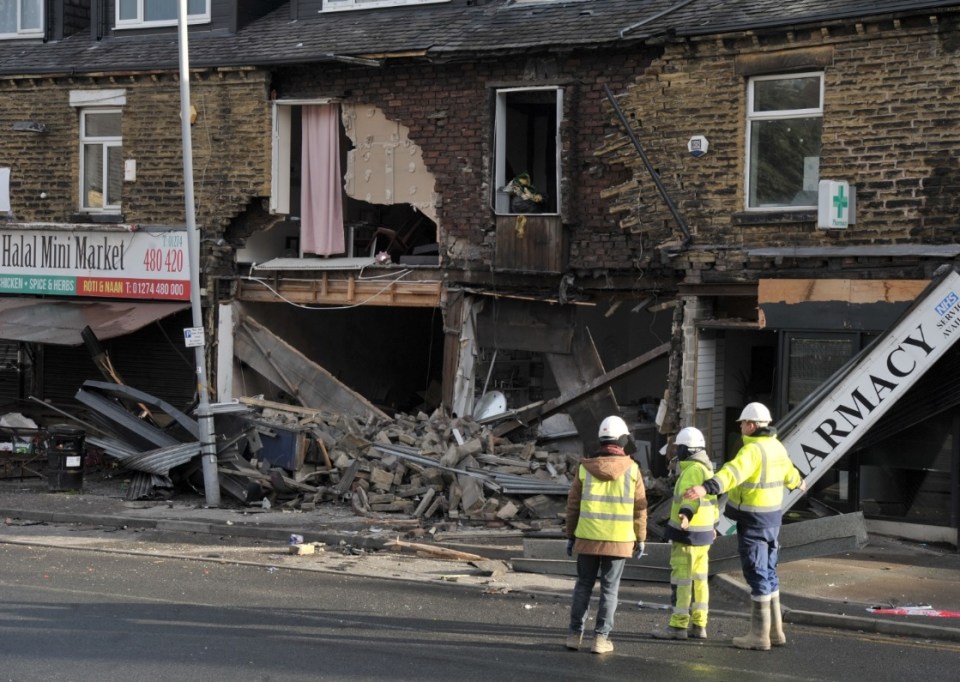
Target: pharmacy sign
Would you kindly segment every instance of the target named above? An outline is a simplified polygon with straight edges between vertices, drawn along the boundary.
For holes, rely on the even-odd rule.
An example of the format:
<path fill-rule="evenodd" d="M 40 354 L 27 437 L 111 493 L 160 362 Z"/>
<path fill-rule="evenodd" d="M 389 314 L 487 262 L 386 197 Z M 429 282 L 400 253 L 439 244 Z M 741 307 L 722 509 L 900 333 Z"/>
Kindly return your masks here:
<path fill-rule="evenodd" d="M 851 204 L 851 194 L 848 182 L 844 181 L 820 180 L 818 187 L 818 219 L 817 224 L 818 228 L 845 229 L 850 224 Z"/>

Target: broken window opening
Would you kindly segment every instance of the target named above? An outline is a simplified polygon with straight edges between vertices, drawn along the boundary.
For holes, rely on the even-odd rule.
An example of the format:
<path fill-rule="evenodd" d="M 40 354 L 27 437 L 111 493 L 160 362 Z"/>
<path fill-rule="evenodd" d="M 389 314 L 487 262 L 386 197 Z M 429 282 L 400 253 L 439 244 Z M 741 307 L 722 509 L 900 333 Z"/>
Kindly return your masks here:
<path fill-rule="evenodd" d="M 403 264 L 438 265 L 439 259 L 436 223 L 411 204 L 384 205 L 355 200 L 348 197 L 345 208 L 348 234 L 348 255 L 377 257 L 384 253 L 388 254 L 392 262 Z"/>
<path fill-rule="evenodd" d="M 495 133 L 495 211 L 499 214 L 522 213 L 557 213 L 560 202 L 560 123 L 562 119 L 563 90 L 555 87 L 498 90 L 496 94 Z"/>
<path fill-rule="evenodd" d="M 420 149 L 410 141 L 404 127 L 388 119 L 372 105 L 349 105 L 318 100 L 314 102 L 276 102 L 274 109 L 273 169 L 270 213 L 287 215 L 276 235 L 287 238 L 293 229 L 299 232 L 299 257 L 309 253 L 350 257 L 374 257 L 379 253 L 389 254 L 391 261 L 406 264 L 438 264 L 437 227 L 434 210 L 434 180 L 424 169 Z M 321 110 L 336 117 L 327 119 L 322 130 L 308 120 L 312 113 Z M 318 169 L 313 156 L 325 156 L 327 162 Z M 392 203 L 393 197 L 410 197 L 410 202 Z M 316 248 L 315 230 L 322 232 L 320 248 Z M 311 135 L 318 132 L 322 139 L 311 142 Z"/>

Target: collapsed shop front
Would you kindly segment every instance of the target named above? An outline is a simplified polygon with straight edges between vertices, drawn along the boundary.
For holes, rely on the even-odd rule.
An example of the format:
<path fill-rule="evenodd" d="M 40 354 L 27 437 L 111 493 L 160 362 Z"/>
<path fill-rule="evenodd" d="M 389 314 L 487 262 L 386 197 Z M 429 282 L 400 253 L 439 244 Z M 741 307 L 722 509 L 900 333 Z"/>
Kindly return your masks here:
<path fill-rule="evenodd" d="M 871 352 L 870 344 L 912 309 L 928 280 L 822 280 L 761 280 L 756 288 L 742 287 L 734 297 L 698 296 L 688 298 L 686 313 L 690 326 L 685 343 L 689 354 L 685 364 L 694 369 L 697 380 L 690 383 L 689 402 L 698 406 L 691 416 L 709 435 L 719 462 L 732 456 L 739 446 L 736 418 L 745 403 L 758 400 L 771 406 L 776 422 L 786 423 L 812 394 L 824 402 L 837 399 L 821 387 L 850 365 L 850 361 L 862 351 Z M 813 510 L 827 513 L 863 510 L 873 529 L 928 541 L 957 543 L 960 455 L 960 390 L 943 377 L 954 376 L 960 367 L 960 350 L 945 333 L 943 353 L 904 394 L 895 394 L 891 382 L 880 377 L 873 379 L 880 400 L 892 394 L 885 414 L 858 437 L 852 447 L 820 477 L 807 497 Z M 851 414 L 866 413 L 878 400 L 857 397 Z M 841 419 L 837 438 L 846 433 Z"/>
<path fill-rule="evenodd" d="M 534 437 L 566 438 L 577 451 L 592 445 L 599 420 L 618 411 L 632 424 L 646 454 L 660 447 L 661 439 L 653 422 L 666 380 L 673 309 L 647 305 L 650 301 L 602 299 L 589 304 L 572 305 L 477 290 L 440 290 L 434 280 L 406 281 L 407 305 L 400 305 L 383 291 L 371 300 L 358 293 L 354 304 L 334 305 L 320 302 L 344 285 L 304 271 L 297 273 L 282 272 L 271 284 L 276 293 L 264 291 L 265 283 L 246 281 L 241 288 L 242 300 L 220 306 L 218 338 L 218 396 L 262 395 L 268 399 L 324 409 L 339 401 L 360 398 L 386 414 L 428 412 L 443 406 L 449 414 L 497 421 L 500 435 L 521 427 Z M 296 280 L 310 290 L 311 304 L 295 295 Z M 331 262 L 303 262 L 297 267 L 336 268 Z M 538 428 L 550 417 L 555 417 L 545 429 Z M 423 292 L 414 306 L 417 286 Z"/>
<path fill-rule="evenodd" d="M 603 417 L 618 413 L 631 425 L 647 469 L 657 463 L 649 457 L 662 443 L 654 421 L 667 379 L 668 351 L 672 325 L 672 307 L 651 305 L 652 298 L 619 298 L 597 295 L 588 303 L 559 305 L 556 301 L 533 301 L 526 297 L 473 290 L 452 295 L 449 327 L 457 329 L 458 370 L 454 380 L 452 412 L 500 421 L 494 433 L 507 434 L 522 429 L 539 438 L 569 438 L 574 452 L 592 449 L 596 444 L 596 429 Z"/>
<path fill-rule="evenodd" d="M 194 365 L 183 345 L 183 329 L 191 326 L 185 232 L 179 229 L 114 226 L 92 230 L 87 226 L 45 226 L 41 229 L 5 227 L 0 237 L 0 349 L 3 361 L 3 401 L 25 409 L 30 397 L 60 405 L 69 404 L 85 379 L 103 379 L 105 362 L 112 368 L 115 379 L 157 396 L 179 407 L 187 407 L 196 397 Z"/>

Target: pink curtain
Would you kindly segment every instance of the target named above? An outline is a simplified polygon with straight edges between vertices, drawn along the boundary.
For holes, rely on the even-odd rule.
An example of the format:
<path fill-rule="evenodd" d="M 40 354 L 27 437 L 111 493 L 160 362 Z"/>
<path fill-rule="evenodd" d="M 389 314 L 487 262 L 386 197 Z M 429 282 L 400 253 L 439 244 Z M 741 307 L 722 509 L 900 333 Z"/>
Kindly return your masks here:
<path fill-rule="evenodd" d="M 301 194 L 301 238 L 302 252 L 326 256 L 345 253 L 339 144 L 339 107 L 335 104 L 306 106 L 302 107 L 302 171 Z"/>

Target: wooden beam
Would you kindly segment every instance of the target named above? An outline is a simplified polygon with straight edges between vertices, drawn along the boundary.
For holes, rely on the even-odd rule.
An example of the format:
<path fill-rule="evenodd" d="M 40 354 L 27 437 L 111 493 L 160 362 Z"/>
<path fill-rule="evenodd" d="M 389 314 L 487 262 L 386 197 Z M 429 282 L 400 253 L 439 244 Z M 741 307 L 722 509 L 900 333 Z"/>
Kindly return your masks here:
<path fill-rule="evenodd" d="M 247 280 L 241 282 L 237 299 L 247 302 L 278 302 L 281 298 L 297 304 L 314 305 L 372 305 L 394 307 L 439 307 L 441 303 L 442 282 L 396 282 L 385 284 L 381 281 L 359 281 L 354 277 L 338 279 L 329 277 L 325 271 L 319 279 L 298 280 L 278 279 L 272 283 L 272 289 L 259 282 Z"/>
<path fill-rule="evenodd" d="M 580 327 L 574 334 L 570 354 L 552 353 L 544 354 L 561 395 L 579 392 L 583 386 L 588 386 L 604 374 L 603 364 L 588 329 Z M 612 388 L 607 384 L 587 394 L 581 394 L 578 399 L 567 404 L 567 411 L 577 430 L 586 452 L 593 452 L 599 444 L 597 436 L 597 426 L 607 415 L 619 413 L 619 407 Z"/>
<path fill-rule="evenodd" d="M 586 396 L 601 390 L 618 380 L 641 368 L 648 363 L 667 354 L 670 348 L 670 343 L 665 343 L 598 377 L 578 390 L 567 393 L 546 402 L 532 405 L 516 411 L 516 421 L 503 423 L 494 428 L 495 435 L 502 436 L 524 426 L 531 420 L 535 418 L 548 416 L 557 412 L 574 402 L 582 399 Z"/>
<path fill-rule="evenodd" d="M 390 419 L 387 415 L 359 394 L 343 384 L 321 366 L 315 363 L 250 317 L 243 317 L 234 331 L 234 351 L 237 358 L 245 362 L 269 380 L 290 393 L 306 406 L 330 410 L 362 419 Z"/>

